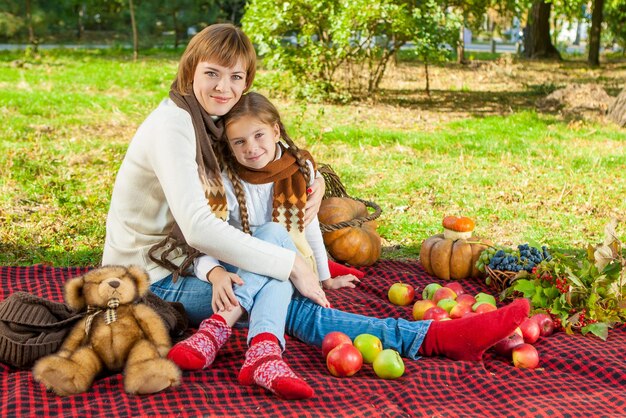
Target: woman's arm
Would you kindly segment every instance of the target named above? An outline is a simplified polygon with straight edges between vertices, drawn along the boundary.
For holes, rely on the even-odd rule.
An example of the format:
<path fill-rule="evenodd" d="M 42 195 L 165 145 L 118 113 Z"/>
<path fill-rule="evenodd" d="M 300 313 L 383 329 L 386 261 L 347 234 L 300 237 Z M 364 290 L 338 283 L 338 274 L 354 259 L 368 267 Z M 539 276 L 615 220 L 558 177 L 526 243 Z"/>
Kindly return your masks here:
<path fill-rule="evenodd" d="M 317 215 L 319 211 L 320 207 L 325 191 L 325 183 L 323 178 L 321 175 L 318 177 L 316 177 L 313 183 L 310 188 L 311 192 L 308 194 L 305 208 L 304 221 L 305 225 L 309 225 Z"/>
<path fill-rule="evenodd" d="M 236 229 L 215 216 L 209 207 L 199 178 L 196 160 L 196 146 L 190 119 L 187 126 L 165 120 L 153 132 L 153 141 L 148 145 L 152 148 L 146 153 L 158 179 L 172 214 L 179 226 L 189 245 L 217 259 L 252 272 L 282 280 L 288 279 L 294 267 L 294 252 L 257 239 Z"/>

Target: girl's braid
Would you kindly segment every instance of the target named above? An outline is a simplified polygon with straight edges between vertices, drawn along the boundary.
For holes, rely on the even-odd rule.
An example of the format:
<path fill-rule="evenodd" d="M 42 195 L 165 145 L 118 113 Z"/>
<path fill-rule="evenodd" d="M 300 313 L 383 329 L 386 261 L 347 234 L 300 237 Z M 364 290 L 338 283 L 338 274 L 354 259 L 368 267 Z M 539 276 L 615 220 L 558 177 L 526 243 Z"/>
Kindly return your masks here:
<path fill-rule="evenodd" d="M 288 146 L 287 150 L 294 156 L 299 167 L 300 171 L 305 178 L 307 187 L 311 184 L 311 171 L 308 164 L 306 159 L 302 155 L 299 148 L 295 144 L 291 138 L 290 138 L 285 129 L 283 123 L 279 119 L 278 123 L 281 138 L 286 142 Z"/>
<path fill-rule="evenodd" d="M 238 202 L 242 229 L 246 234 L 251 234 L 248 212 L 246 204 L 245 193 L 241 180 L 233 168 L 234 158 L 226 140 L 222 141 L 218 141 L 220 149 L 218 153 L 216 154 L 220 156 L 220 165 L 226 168 L 226 173 L 234 188 L 235 195 Z"/>

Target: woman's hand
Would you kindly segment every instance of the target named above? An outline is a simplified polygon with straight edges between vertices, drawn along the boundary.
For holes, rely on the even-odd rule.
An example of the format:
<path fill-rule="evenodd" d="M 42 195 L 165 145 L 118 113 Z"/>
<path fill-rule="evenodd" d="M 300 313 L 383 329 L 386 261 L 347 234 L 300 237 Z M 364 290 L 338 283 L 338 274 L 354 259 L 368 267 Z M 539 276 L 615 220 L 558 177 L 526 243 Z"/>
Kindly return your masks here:
<path fill-rule="evenodd" d="M 243 281 L 237 274 L 228 272 L 221 267 L 216 267 L 210 271 L 207 278 L 212 285 L 212 299 L 211 303 L 213 312 L 217 313 L 221 311 L 230 311 L 239 305 L 238 301 L 233 291 L 233 284 L 243 285 Z"/>
<path fill-rule="evenodd" d="M 315 179 L 315 180 L 310 189 L 312 191 L 308 194 L 305 209 L 304 218 L 303 218 L 305 226 L 309 224 L 312 221 L 319 211 L 320 207 L 325 191 L 325 183 L 323 177 L 319 177 Z"/>
<path fill-rule="evenodd" d="M 309 268 L 303 257 L 297 254 L 296 257 L 290 278 L 292 282 L 301 295 L 324 307 L 330 307 L 330 304 L 327 299 L 324 291 L 321 287 L 317 276 L 314 271 Z"/>
<path fill-rule="evenodd" d="M 323 287 L 326 289 L 339 289 L 344 287 L 355 288 L 357 283 L 360 283 L 360 281 L 355 275 L 351 274 L 346 274 L 348 275 L 343 275 L 332 278 L 322 281 Z"/>

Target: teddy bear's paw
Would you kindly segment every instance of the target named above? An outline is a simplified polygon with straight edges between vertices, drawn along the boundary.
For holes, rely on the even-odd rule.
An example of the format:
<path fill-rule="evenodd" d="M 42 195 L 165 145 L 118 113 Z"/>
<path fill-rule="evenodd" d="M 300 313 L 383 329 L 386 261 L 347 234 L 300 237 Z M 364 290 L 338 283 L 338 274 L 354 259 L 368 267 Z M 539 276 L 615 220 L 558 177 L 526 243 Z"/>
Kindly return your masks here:
<path fill-rule="evenodd" d="M 132 365 L 128 365 L 125 371 L 124 383 L 126 392 L 133 394 L 149 394 L 158 392 L 172 386 L 176 386 L 180 383 L 181 373 L 177 366 L 172 362 L 166 359 L 159 358 Z"/>
<path fill-rule="evenodd" d="M 92 380 L 88 377 L 76 372 L 76 364 L 63 358 L 58 357 L 48 359 L 37 363 L 33 369 L 33 377 L 36 381 L 41 383 L 48 389 L 60 396 L 66 396 L 73 395 L 87 391 L 91 385 Z"/>

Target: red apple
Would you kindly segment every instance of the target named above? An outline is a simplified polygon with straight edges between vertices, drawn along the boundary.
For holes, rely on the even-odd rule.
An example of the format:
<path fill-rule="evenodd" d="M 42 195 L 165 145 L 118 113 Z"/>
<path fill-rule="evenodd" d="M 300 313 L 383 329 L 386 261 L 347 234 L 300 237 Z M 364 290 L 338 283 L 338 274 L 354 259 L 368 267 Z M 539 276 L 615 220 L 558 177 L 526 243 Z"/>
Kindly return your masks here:
<path fill-rule="evenodd" d="M 471 306 L 467 304 L 462 304 L 458 303 L 450 310 L 449 314 L 452 319 L 457 319 L 463 317 L 467 313 L 471 312 Z"/>
<path fill-rule="evenodd" d="M 514 332 L 514 333 L 495 344 L 493 348 L 496 353 L 501 356 L 510 358 L 513 348 L 525 343 L 523 338 L 519 333 Z"/>
<path fill-rule="evenodd" d="M 436 306 L 436 304 L 434 301 L 427 299 L 423 300 L 419 300 L 415 302 L 412 313 L 415 320 L 422 320 L 425 312 L 429 309 Z"/>
<path fill-rule="evenodd" d="M 479 315 L 478 313 L 471 311 L 470 311 L 466 313 L 462 316 L 463 318 L 470 317 L 474 316 Z"/>
<path fill-rule="evenodd" d="M 389 289 L 388 294 L 388 298 L 390 302 L 396 305 L 401 306 L 405 306 L 411 304 L 415 296 L 415 289 L 411 286 L 405 283 L 398 282 L 400 283 L 394 283 Z"/>
<path fill-rule="evenodd" d="M 433 319 L 431 320 L 439 321 L 449 317 L 449 315 L 447 311 L 440 307 L 436 306 L 427 310 L 424 314 L 423 319 L 426 320 Z"/>
<path fill-rule="evenodd" d="M 326 359 L 327 368 L 331 374 L 336 377 L 350 377 L 359 371 L 363 364 L 363 359 L 362 355 L 356 347 L 348 343 L 344 343 L 330 350 Z"/>
<path fill-rule="evenodd" d="M 456 293 L 451 289 L 446 287 L 442 287 L 442 288 L 437 289 L 434 294 L 432 300 L 436 302 L 436 303 L 443 299 L 456 299 Z"/>
<path fill-rule="evenodd" d="M 529 344 L 524 343 L 517 346 L 512 350 L 512 357 L 514 366 L 518 368 L 528 368 L 533 369 L 537 367 L 539 363 L 539 356 L 537 351 L 535 347 Z"/>
<path fill-rule="evenodd" d="M 522 323 L 519 327 L 521 330 L 523 336 L 524 342 L 529 344 L 533 344 L 539 339 L 540 335 L 540 328 L 538 322 L 527 317 Z"/>
<path fill-rule="evenodd" d="M 457 296 L 456 300 L 458 304 L 466 304 L 470 306 L 470 307 L 476 303 L 476 301 L 475 297 L 469 294 L 465 293 L 462 294 Z"/>
<path fill-rule="evenodd" d="M 394 379 L 403 375 L 405 368 L 403 361 L 399 353 L 392 349 L 385 349 L 379 353 L 373 363 L 373 369 L 377 376 L 384 379 Z"/>
<path fill-rule="evenodd" d="M 483 302 L 477 302 L 473 308 L 473 311 L 477 313 L 483 313 L 493 311 L 497 310 L 496 306 L 495 306 L 489 303 Z"/>
<path fill-rule="evenodd" d="M 532 320 L 536 322 L 539 326 L 540 330 L 540 336 L 545 337 L 550 336 L 554 331 L 555 326 L 553 321 L 549 314 L 542 313 L 538 313 L 531 317 Z"/>
<path fill-rule="evenodd" d="M 325 359 L 327 358 L 329 352 L 336 347 L 344 343 L 352 344 L 352 341 L 349 336 L 344 333 L 337 331 L 327 333 L 322 342 L 322 354 Z"/>
<path fill-rule="evenodd" d="M 453 290 L 457 296 L 457 297 L 465 293 L 465 292 L 462 286 L 459 282 L 450 282 L 446 284 L 443 286 Z"/>

